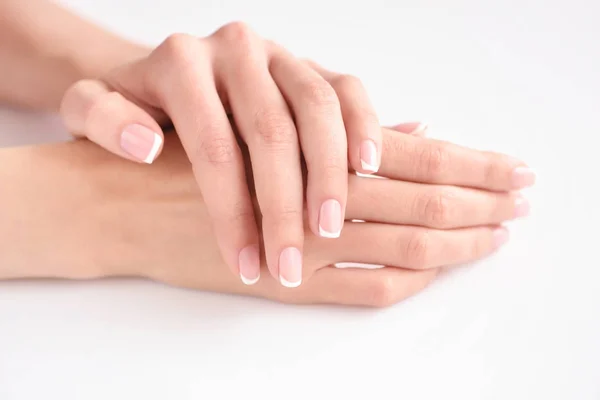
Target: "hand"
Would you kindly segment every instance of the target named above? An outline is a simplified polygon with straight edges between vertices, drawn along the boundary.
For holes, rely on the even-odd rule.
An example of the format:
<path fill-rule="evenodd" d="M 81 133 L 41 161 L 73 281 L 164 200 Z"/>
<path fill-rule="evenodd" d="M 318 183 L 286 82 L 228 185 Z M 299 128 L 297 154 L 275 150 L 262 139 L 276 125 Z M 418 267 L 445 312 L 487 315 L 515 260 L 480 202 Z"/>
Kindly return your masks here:
<path fill-rule="evenodd" d="M 164 137 L 160 125 L 172 120 L 190 160 L 226 264 L 247 283 L 254 282 L 259 274 L 259 234 L 243 161 L 241 152 L 228 117 L 232 115 L 242 140 L 249 149 L 260 212 L 267 262 L 271 274 L 287 286 L 300 285 L 304 236 L 303 223 L 303 186 L 301 164 L 301 152 L 308 170 L 306 189 L 308 225 L 315 235 L 326 238 L 338 238 L 345 220 L 348 161 L 354 170 L 366 174 L 377 172 L 381 157 L 381 133 L 378 120 L 360 80 L 350 76 L 334 74 L 300 60 L 272 42 L 260 38 L 244 24 L 232 23 L 205 38 L 174 34 L 146 57 L 117 69 L 100 81 L 79 81 L 66 93 L 61 110 L 70 130 L 95 142 L 117 155 L 141 162 L 152 162 L 160 151 Z"/>
<path fill-rule="evenodd" d="M 44 248 L 26 252 L 41 259 L 30 264 L 71 266 L 71 270 L 58 276 L 80 279 L 117 275 L 143 276 L 172 285 L 205 290 L 252 295 L 287 302 L 352 304 L 382 306 L 397 302 L 425 287 L 435 276 L 439 267 L 470 262 L 490 254 L 507 240 L 508 232 L 498 224 L 526 213 L 528 205 L 520 195 L 509 191 L 532 183 L 532 176 L 521 162 L 506 156 L 470 150 L 446 143 L 383 130 L 383 155 L 380 173 L 389 179 L 372 179 L 349 175 L 348 219 L 368 222 L 349 222 L 339 240 L 333 241 L 307 234 L 304 264 L 304 285 L 296 289 L 287 289 L 266 278 L 252 286 L 246 286 L 226 271 L 213 233 L 207 208 L 194 180 L 189 163 L 177 140 L 167 140 L 162 158 L 149 168 L 126 163 L 85 142 L 35 148 L 27 160 L 35 160 L 37 181 L 28 183 L 28 198 L 41 200 L 27 206 L 27 216 L 45 215 L 44 219 L 38 218 L 35 226 L 49 226 Z M 342 261 L 386 265 L 380 269 L 338 269 L 331 266 Z M 18 243 L 41 243 L 35 230 L 22 230 Z M 65 216 L 76 212 L 76 223 L 64 224 Z M 61 192 L 53 190 L 58 179 L 61 183 Z M 53 193 L 53 201 L 48 201 L 48 193 Z"/>

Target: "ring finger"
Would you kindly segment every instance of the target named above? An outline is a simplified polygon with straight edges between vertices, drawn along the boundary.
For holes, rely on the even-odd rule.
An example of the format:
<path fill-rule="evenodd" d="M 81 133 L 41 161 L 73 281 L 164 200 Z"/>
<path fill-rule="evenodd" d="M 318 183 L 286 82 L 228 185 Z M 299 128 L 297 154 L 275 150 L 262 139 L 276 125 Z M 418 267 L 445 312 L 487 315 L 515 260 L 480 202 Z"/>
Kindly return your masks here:
<path fill-rule="evenodd" d="M 345 212 L 347 192 L 347 148 L 346 135 L 338 98 L 332 87 L 317 73 L 284 50 L 273 46 L 273 55 L 270 67 L 271 73 L 293 111 L 308 171 L 307 188 L 307 204 L 311 230 L 318 236 L 329 238 L 339 237 L 343 224 Z"/>
<path fill-rule="evenodd" d="M 349 196 L 347 210 L 347 218 L 376 222 L 422 226 L 440 229 L 450 229 L 482 225 L 499 224 L 505 221 L 526 216 L 529 212 L 529 203 L 521 194 L 514 192 L 495 192 L 452 186 L 425 184 L 393 180 L 373 179 L 356 176 L 349 176 Z"/>

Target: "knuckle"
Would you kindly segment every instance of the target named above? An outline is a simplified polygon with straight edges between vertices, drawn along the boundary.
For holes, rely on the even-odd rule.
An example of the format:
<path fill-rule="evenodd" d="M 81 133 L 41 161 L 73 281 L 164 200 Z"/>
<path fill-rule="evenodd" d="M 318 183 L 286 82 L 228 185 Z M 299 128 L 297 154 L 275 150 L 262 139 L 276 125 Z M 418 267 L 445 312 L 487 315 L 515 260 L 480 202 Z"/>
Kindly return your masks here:
<path fill-rule="evenodd" d="M 268 207 L 264 210 L 261 210 L 263 214 L 263 224 L 274 224 L 278 226 L 287 227 L 295 223 L 301 223 L 303 215 L 302 209 L 287 205 L 276 206 Z"/>
<path fill-rule="evenodd" d="M 454 199 L 454 194 L 448 190 L 443 189 L 439 190 L 435 190 L 432 194 L 425 195 L 421 201 L 421 220 L 431 226 L 442 229 L 446 228 L 450 225 L 452 218 L 452 212 L 453 210 L 452 203 Z"/>
<path fill-rule="evenodd" d="M 197 145 L 194 159 L 207 163 L 215 167 L 222 167 L 230 165 L 236 160 L 235 144 L 233 140 L 223 137 L 211 135 L 213 136 L 207 136 L 208 137 L 198 140 L 198 145 Z"/>
<path fill-rule="evenodd" d="M 206 44 L 201 40 L 191 35 L 180 33 L 176 33 L 167 37 L 150 56 L 151 60 L 150 67 L 145 70 L 140 77 L 143 83 L 143 88 L 152 96 L 158 98 L 162 98 L 173 93 L 175 89 L 179 89 L 182 85 L 194 85 L 198 73 L 197 66 L 207 59 L 203 56 L 207 50 Z"/>
<path fill-rule="evenodd" d="M 246 225 L 255 224 L 255 218 L 253 209 L 252 205 L 248 202 L 238 201 L 230 208 L 230 214 L 227 219 L 232 222 L 236 225 Z"/>
<path fill-rule="evenodd" d="M 443 176 L 449 163 L 448 160 L 448 152 L 441 143 L 424 147 L 419 156 L 419 166 L 424 169 L 429 178 L 435 180 L 440 180 Z"/>
<path fill-rule="evenodd" d="M 325 153 L 320 156 L 321 158 L 314 164 L 318 165 L 319 173 L 325 180 L 338 179 L 343 176 L 346 181 L 348 175 L 347 146 L 345 142 L 336 141 L 332 141 L 326 144 L 327 148 Z M 312 168 L 312 160 L 307 160 L 309 163 L 309 173 Z"/>
<path fill-rule="evenodd" d="M 342 100 L 351 99 L 353 106 L 345 110 L 345 120 L 354 121 L 361 121 L 362 124 L 373 128 L 379 128 L 380 124 L 379 119 L 370 102 L 368 96 L 360 79 L 352 75 L 340 75 L 334 79 L 333 85 L 341 95 Z"/>
<path fill-rule="evenodd" d="M 65 93 L 62 100 L 67 99 L 72 97 L 77 98 L 81 98 L 80 94 L 86 93 L 88 87 L 93 81 L 85 79 L 84 80 L 80 80 L 71 85 L 65 92 Z"/>
<path fill-rule="evenodd" d="M 416 164 L 417 159 L 414 155 L 414 147 L 410 145 L 408 141 L 401 139 L 405 139 L 400 135 L 392 135 L 394 136 L 383 135 L 382 148 L 382 153 L 388 155 L 391 159 L 395 159 L 399 157 L 411 158 L 411 164 Z"/>
<path fill-rule="evenodd" d="M 343 91 L 350 90 L 362 89 L 363 87 L 362 81 L 357 77 L 353 75 L 346 74 L 342 74 L 335 77 L 333 81 L 334 81 L 335 86 L 339 87 Z"/>
<path fill-rule="evenodd" d="M 282 113 L 271 111 L 260 111 L 255 114 L 254 120 L 255 130 L 264 144 L 271 146 L 283 146 L 290 145 L 297 140 L 294 126 L 290 118 L 286 115 Z"/>
<path fill-rule="evenodd" d="M 326 158 L 326 161 L 323 170 L 324 179 L 327 181 L 336 180 L 343 178 L 343 181 L 346 182 L 348 173 L 347 162 L 345 158 L 339 157 L 339 155 L 334 153 Z"/>
<path fill-rule="evenodd" d="M 484 182 L 491 183 L 497 182 L 499 176 L 503 176 L 501 171 L 512 169 L 509 163 L 505 163 L 498 154 L 493 153 L 489 153 L 484 157 L 484 161 L 480 167 Z"/>
<path fill-rule="evenodd" d="M 335 110 L 339 108 L 339 101 L 335 90 L 326 81 L 316 80 L 312 80 L 303 84 L 301 88 L 302 98 L 308 103 L 314 106 L 331 110 Z"/>
<path fill-rule="evenodd" d="M 120 114 L 124 100 L 124 96 L 117 92 L 107 92 L 97 97 L 92 103 L 88 111 L 83 125 L 85 131 L 89 131 L 90 127 L 97 123 L 101 119 L 103 120 L 109 117 L 113 118 Z"/>
<path fill-rule="evenodd" d="M 256 35 L 247 23 L 240 21 L 234 21 L 225 25 L 216 32 L 215 35 L 227 43 L 234 45 L 238 48 L 247 48 L 253 44 L 256 39 Z"/>
<path fill-rule="evenodd" d="M 176 66 L 186 66 L 195 59 L 195 55 L 194 57 L 196 47 L 198 43 L 198 39 L 188 34 L 176 33 L 167 37 L 167 39 L 161 44 L 157 50 L 157 52 L 165 57 Z"/>
<path fill-rule="evenodd" d="M 366 303 L 371 306 L 379 308 L 388 307 L 396 303 L 397 297 L 397 286 L 391 277 L 383 277 L 374 281 L 368 288 Z"/>
<path fill-rule="evenodd" d="M 315 169 L 310 164 L 308 167 L 309 174 L 316 173 L 315 175 L 319 177 L 315 182 L 320 187 L 330 188 L 330 190 L 339 191 L 343 189 L 343 193 L 347 193 L 348 175 L 347 161 L 344 159 L 340 159 L 337 157 L 327 157 L 325 164 Z"/>
<path fill-rule="evenodd" d="M 405 255 L 407 266 L 416 269 L 425 269 L 428 265 L 431 252 L 431 235 L 425 230 L 420 230 L 415 232 L 405 245 Z"/>

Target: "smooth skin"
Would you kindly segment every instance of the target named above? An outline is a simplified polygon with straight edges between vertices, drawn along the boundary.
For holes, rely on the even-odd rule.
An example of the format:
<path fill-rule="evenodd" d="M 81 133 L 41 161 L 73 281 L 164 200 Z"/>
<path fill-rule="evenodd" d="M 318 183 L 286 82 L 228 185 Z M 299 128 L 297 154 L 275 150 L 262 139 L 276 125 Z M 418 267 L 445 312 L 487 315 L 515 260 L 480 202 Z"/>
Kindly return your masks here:
<path fill-rule="evenodd" d="M 262 39 L 243 23 L 230 23 L 204 39 L 182 34 L 172 35 L 146 57 L 111 71 L 103 79 L 78 81 L 66 94 L 60 110 L 70 130 L 99 144 L 113 153 L 142 162 L 152 162 L 158 155 L 163 138 L 161 127 L 171 121 L 179 134 L 204 197 L 225 262 L 247 282 L 255 282 L 258 278 L 259 262 L 257 217 L 262 227 L 269 271 L 286 286 L 297 286 L 301 283 L 304 234 L 303 225 L 303 196 L 307 198 L 307 216 L 312 233 L 325 238 L 339 238 L 345 218 L 348 160 L 352 169 L 367 175 L 378 171 L 381 157 L 381 136 L 380 125 L 363 86 L 356 77 L 322 72 L 273 43 Z M 261 216 L 254 213 L 238 139 L 248 146 Z M 305 195 L 301 173 L 304 160 L 308 171 Z M 230 119 L 235 121 L 239 136 L 234 133 Z"/>
<path fill-rule="evenodd" d="M 230 23 L 204 39 L 182 34 L 172 35 L 154 50 L 116 37 L 46 0 L 0 0 L 0 76 L 9 77 L 0 82 L 0 99 L 15 104 L 55 110 L 68 87 L 60 109 L 69 130 L 78 136 L 86 137 L 116 154 L 135 161 L 150 163 L 159 155 L 163 140 L 162 126 L 173 124 L 178 132 L 206 201 L 223 256 L 230 268 L 248 284 L 257 281 L 259 268 L 257 222 L 263 226 L 269 267 L 272 275 L 288 286 L 297 286 L 301 283 L 304 233 L 302 225 L 306 213 L 312 233 L 325 238 L 337 238 L 343 227 L 347 197 L 347 167 L 364 174 L 377 173 L 381 157 L 381 136 L 378 120 L 364 88 L 356 77 L 323 72 L 321 68 L 298 59 L 276 44 L 260 37 L 243 23 Z M 260 221 L 252 206 L 239 145 L 240 140 L 249 147 L 260 207 Z M 308 169 L 308 178 L 304 189 L 301 172 L 303 161 Z M 231 119 L 239 129 L 239 135 L 233 134 Z M 304 194 L 308 199 L 308 209 L 302 210 Z"/>
<path fill-rule="evenodd" d="M 225 263 L 247 284 L 255 284 L 260 276 L 260 245 L 264 243 L 266 263 L 271 274 L 285 286 L 294 287 L 302 283 L 304 242 L 308 232 L 322 238 L 337 238 L 348 215 L 348 171 L 383 174 L 383 153 L 386 149 L 378 122 L 364 89 L 356 78 L 328 71 L 313 63 L 299 60 L 276 44 L 261 38 L 243 23 L 231 23 L 204 39 L 181 34 L 171 36 L 153 51 L 110 34 L 46 0 L 0 0 L 0 78 L 0 101 L 33 109 L 60 110 L 69 129 L 77 136 L 86 137 L 121 157 L 143 163 L 154 161 L 162 149 L 164 138 L 162 127 L 174 124 L 189 159 Z M 421 149 L 409 144 L 395 144 L 404 148 L 397 165 L 403 165 L 405 180 L 464 186 L 496 191 L 519 189 L 533 184 L 534 174 L 519 160 L 511 160 L 519 185 L 506 185 L 507 176 L 499 176 L 494 168 L 471 170 L 471 162 L 488 167 L 481 153 L 457 151 L 449 156 L 433 144 Z M 448 179 L 452 167 L 465 174 L 457 180 Z M 444 205 L 455 189 L 448 189 L 437 201 Z M 406 132 L 423 133 L 422 125 L 414 125 Z M 258 207 L 254 207 L 251 187 L 255 187 Z M 303 161 L 308 172 L 305 183 L 302 176 Z M 483 197 L 471 192 L 471 200 L 476 202 Z M 249 158 L 244 159 L 242 151 L 249 148 Z M 473 214 L 487 212 L 475 208 Z M 304 218 L 310 230 L 303 229 Z"/>
<path fill-rule="evenodd" d="M 382 307 L 393 304 L 418 292 L 434 279 L 440 267 L 471 262 L 491 254 L 507 240 L 508 232 L 500 223 L 522 215 L 523 209 L 518 194 L 506 191 L 487 191 L 489 187 L 509 189 L 519 186 L 513 159 L 501 155 L 481 152 L 384 129 L 382 135 L 383 154 L 380 172 L 386 179 L 373 179 L 347 174 L 349 190 L 346 227 L 338 240 L 333 241 L 313 235 L 306 235 L 303 285 L 295 289 L 285 288 L 272 279 L 264 279 L 251 286 L 245 285 L 227 270 L 211 226 L 208 208 L 196 183 L 191 165 L 176 135 L 167 134 L 162 156 L 152 167 L 128 162 L 86 141 L 0 150 L 0 179 L 5 193 L 0 199 L 0 238 L 4 244 L 0 257 L 0 279 L 39 278 L 94 279 L 115 276 L 143 277 L 175 286 L 261 297 L 288 303 L 331 303 Z M 380 269 L 334 268 L 334 263 L 355 262 L 384 265 Z M 435 154 L 443 154 L 442 160 L 455 160 L 458 167 L 444 168 L 422 154 Z M 493 180 L 484 182 L 475 170 L 493 171 Z M 254 186 L 248 181 L 252 202 L 258 207 Z M 469 183 L 476 188 L 449 186 L 454 183 Z M 422 163 L 415 169 L 406 168 L 412 161 Z M 247 150 L 242 146 L 242 156 L 247 157 Z M 311 231 L 307 221 L 303 230 Z M 268 269 L 264 260 L 260 268 Z M 474 207 L 482 211 L 473 214 Z"/>

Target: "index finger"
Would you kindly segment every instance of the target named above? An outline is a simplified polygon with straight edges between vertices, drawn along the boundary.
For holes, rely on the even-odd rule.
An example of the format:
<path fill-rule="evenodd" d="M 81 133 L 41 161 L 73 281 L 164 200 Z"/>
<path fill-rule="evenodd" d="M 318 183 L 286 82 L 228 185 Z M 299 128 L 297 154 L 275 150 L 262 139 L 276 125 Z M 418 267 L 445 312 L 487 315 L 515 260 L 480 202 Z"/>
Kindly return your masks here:
<path fill-rule="evenodd" d="M 533 185 L 535 181 L 535 173 L 522 161 L 504 154 L 475 150 L 442 141 L 409 135 L 399 135 L 390 129 L 382 128 L 383 138 L 383 147 L 381 167 L 378 174 L 384 177 L 415 182 L 463 186 L 498 191 L 518 190 Z"/>

